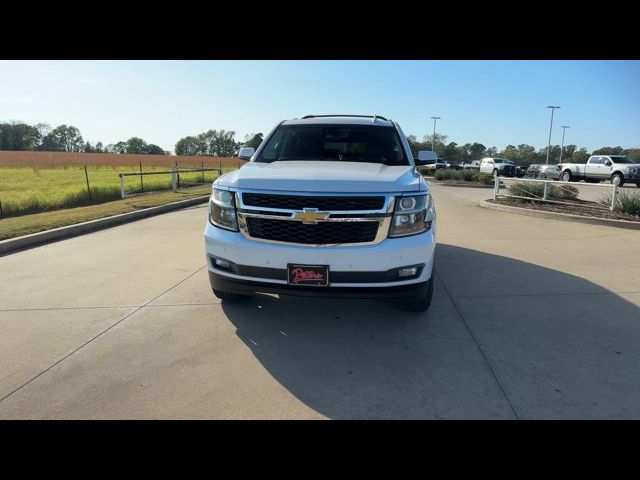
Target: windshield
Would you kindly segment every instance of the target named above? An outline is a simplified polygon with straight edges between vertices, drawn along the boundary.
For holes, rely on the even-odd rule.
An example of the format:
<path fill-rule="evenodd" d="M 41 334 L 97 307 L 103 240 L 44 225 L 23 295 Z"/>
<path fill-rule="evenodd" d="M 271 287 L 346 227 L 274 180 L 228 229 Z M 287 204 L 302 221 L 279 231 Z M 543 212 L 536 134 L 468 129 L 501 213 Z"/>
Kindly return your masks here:
<path fill-rule="evenodd" d="M 281 125 L 270 138 L 255 161 L 260 162 L 269 162 L 291 160 L 315 160 L 378 163 L 388 165 L 410 165 L 404 151 L 399 135 L 393 127 L 374 125 L 317 125 Z"/>
<path fill-rule="evenodd" d="M 621 156 L 610 156 L 611 160 L 615 163 L 627 164 L 631 164 L 636 163 L 627 157 Z"/>

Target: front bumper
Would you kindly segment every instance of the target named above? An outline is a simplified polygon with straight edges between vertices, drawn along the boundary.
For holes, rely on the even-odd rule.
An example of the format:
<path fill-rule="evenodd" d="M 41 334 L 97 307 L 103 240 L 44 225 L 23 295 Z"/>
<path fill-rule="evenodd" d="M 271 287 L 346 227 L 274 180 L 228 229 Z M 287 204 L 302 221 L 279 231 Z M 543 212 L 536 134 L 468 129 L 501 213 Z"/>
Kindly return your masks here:
<path fill-rule="evenodd" d="M 343 287 L 335 286 L 323 287 L 299 286 L 284 284 L 277 284 L 232 278 L 217 274 L 209 270 L 209 277 L 211 288 L 222 292 L 246 295 L 251 295 L 255 293 L 266 293 L 284 295 L 336 298 L 388 299 L 406 299 L 424 296 L 428 289 L 431 278 L 427 282 L 414 283 L 407 285 L 398 285 L 382 287 Z"/>
<path fill-rule="evenodd" d="M 232 293 L 251 293 L 258 292 L 321 296 L 383 296 L 402 297 L 404 291 L 410 297 L 427 284 L 432 275 L 435 249 L 436 221 L 434 220 L 430 230 L 421 234 L 402 238 L 385 239 L 380 243 L 372 245 L 330 246 L 304 246 L 268 243 L 245 238 L 242 234 L 214 227 L 208 221 L 204 233 L 205 251 L 211 286 L 217 290 Z M 287 264 L 328 265 L 331 282 L 329 287 L 291 286 L 282 276 L 282 271 L 287 269 Z M 384 272 L 411 265 L 422 265 L 420 272 L 415 278 L 399 280 L 386 277 Z M 220 258 L 243 267 L 241 271 L 226 271 L 214 265 L 212 258 Z M 365 282 L 361 277 L 368 272 L 372 275 Z M 336 273 L 335 279 L 330 276 Z"/>

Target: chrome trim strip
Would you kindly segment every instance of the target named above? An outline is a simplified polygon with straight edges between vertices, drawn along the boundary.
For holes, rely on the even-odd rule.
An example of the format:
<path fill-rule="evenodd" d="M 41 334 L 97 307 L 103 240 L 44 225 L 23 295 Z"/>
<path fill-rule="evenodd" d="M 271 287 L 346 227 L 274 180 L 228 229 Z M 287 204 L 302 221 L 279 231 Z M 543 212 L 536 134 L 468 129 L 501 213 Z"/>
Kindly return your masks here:
<path fill-rule="evenodd" d="M 237 211 L 238 224 L 239 230 L 244 237 L 249 240 L 275 244 L 311 247 L 365 246 L 378 244 L 387 238 L 391 224 L 395 203 L 395 195 L 377 195 L 386 197 L 383 210 L 349 211 L 326 211 L 331 214 L 344 215 L 380 214 L 378 216 L 360 217 L 330 217 L 324 220 L 318 220 L 318 223 L 327 222 L 378 222 L 378 228 L 375 238 L 370 242 L 343 243 L 333 244 L 312 244 L 287 242 L 257 238 L 250 236 L 246 218 L 259 218 L 302 222 L 292 217 L 298 210 L 292 210 L 247 206 L 243 205 L 241 193 L 245 190 L 235 192 L 236 204 L 241 211 Z M 267 215 L 256 213 L 250 213 L 251 210 L 281 212 L 289 215 Z M 279 192 L 272 195 L 296 195 L 299 193 Z M 332 196 L 358 196 L 344 193 L 336 193 Z M 308 196 L 314 195 L 331 196 L 323 193 L 315 193 Z M 365 194 L 359 196 L 370 196 L 372 194 Z"/>

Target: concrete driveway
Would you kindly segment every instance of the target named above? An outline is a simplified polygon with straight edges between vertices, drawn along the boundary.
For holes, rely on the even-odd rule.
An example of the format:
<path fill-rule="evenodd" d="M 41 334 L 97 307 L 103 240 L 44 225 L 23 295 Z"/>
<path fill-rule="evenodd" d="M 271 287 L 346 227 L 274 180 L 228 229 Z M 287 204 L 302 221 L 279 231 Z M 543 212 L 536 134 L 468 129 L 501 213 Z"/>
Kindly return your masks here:
<path fill-rule="evenodd" d="M 382 303 L 259 295 L 242 305 L 221 304 L 209 291 L 201 236 L 207 211 L 204 206 L 171 213 L 0 258 L 0 418 L 474 418 L 486 419 L 577 418 L 640 418 L 640 232 L 528 217 L 478 208 L 477 200 L 490 197 L 491 190 L 432 186 L 438 212 L 437 279 L 432 309 L 419 316 Z"/>

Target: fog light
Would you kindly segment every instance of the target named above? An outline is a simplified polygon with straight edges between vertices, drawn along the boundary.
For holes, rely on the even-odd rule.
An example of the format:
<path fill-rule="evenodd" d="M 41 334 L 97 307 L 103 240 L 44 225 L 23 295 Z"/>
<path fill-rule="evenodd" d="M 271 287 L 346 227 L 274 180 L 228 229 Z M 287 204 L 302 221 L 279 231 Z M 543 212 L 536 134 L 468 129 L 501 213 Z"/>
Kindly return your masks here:
<path fill-rule="evenodd" d="M 406 268 L 403 268 L 399 269 L 398 277 L 408 277 L 413 276 L 417 274 L 418 267 L 410 267 Z"/>
<path fill-rule="evenodd" d="M 215 258 L 214 261 L 215 265 L 220 267 L 222 268 L 229 269 L 230 267 L 230 263 L 227 261 L 221 259 Z"/>

